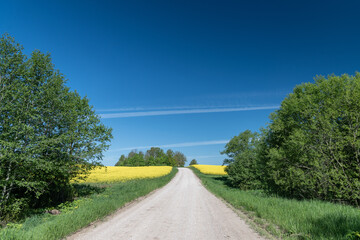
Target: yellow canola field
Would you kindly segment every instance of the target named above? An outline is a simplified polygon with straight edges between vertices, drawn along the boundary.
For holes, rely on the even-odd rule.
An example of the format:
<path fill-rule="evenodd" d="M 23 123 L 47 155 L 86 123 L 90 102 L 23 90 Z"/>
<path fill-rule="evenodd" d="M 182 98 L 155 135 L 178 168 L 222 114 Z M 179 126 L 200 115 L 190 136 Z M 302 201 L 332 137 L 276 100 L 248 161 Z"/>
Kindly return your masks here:
<path fill-rule="evenodd" d="M 206 174 L 221 175 L 226 175 L 228 174 L 224 171 L 226 166 L 212 165 L 190 165 L 198 169 L 202 173 Z"/>
<path fill-rule="evenodd" d="M 86 183 L 109 182 L 124 181 L 136 179 L 149 178 L 154 178 L 162 176 L 170 173 L 173 167 L 167 166 L 157 166 L 135 167 L 111 166 L 105 167 L 97 168 L 91 171 L 89 176 L 85 181 Z"/>

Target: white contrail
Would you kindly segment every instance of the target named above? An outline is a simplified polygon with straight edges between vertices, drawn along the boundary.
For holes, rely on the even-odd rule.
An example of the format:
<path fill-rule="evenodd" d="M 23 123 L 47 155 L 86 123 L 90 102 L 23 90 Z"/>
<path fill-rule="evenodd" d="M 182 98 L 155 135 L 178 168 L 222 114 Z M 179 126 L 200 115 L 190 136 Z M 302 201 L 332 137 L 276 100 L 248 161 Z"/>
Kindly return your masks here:
<path fill-rule="evenodd" d="M 200 159 L 215 158 L 221 158 L 221 157 L 219 154 L 218 156 L 210 155 L 207 156 L 207 155 L 203 156 L 189 156 L 186 158 L 191 159 Z"/>
<path fill-rule="evenodd" d="M 211 141 L 207 141 L 193 142 L 188 142 L 172 144 L 161 145 L 143 146 L 130 147 L 115 149 L 116 150 L 111 150 L 108 152 L 117 152 L 122 151 L 133 150 L 138 149 L 136 150 L 143 149 L 150 149 L 151 147 L 168 148 L 190 147 L 198 146 L 215 145 L 221 144 L 225 144 L 229 142 L 229 140 L 215 140 Z"/>
<path fill-rule="evenodd" d="M 209 113 L 230 112 L 246 111 L 261 110 L 276 109 L 280 107 L 278 106 L 263 106 L 261 107 L 253 107 L 231 108 L 219 108 L 201 109 L 197 109 L 177 110 L 155 111 L 130 112 L 115 113 L 103 114 L 98 114 L 103 118 L 117 118 L 138 117 L 153 116 L 168 115 L 189 114 Z"/>
<path fill-rule="evenodd" d="M 96 109 L 96 112 L 100 113 L 101 112 L 123 112 L 142 111 L 148 111 L 167 110 L 182 110 L 187 109 L 185 110 L 194 109 L 202 109 L 217 108 L 236 107 L 240 107 L 238 106 L 222 106 L 218 105 L 220 106 L 175 106 L 169 107 L 171 106 L 157 107 L 134 107 L 122 108 L 102 109 Z"/>

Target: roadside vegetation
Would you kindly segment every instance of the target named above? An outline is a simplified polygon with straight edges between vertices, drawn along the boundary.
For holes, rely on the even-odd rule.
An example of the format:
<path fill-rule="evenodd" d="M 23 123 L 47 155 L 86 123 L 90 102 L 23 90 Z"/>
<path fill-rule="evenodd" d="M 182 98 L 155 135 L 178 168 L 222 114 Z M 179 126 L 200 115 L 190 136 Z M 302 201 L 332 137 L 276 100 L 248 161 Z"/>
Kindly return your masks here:
<path fill-rule="evenodd" d="M 165 185 L 175 176 L 178 168 L 172 168 L 171 172 L 167 175 L 155 178 L 133 180 L 122 182 L 103 183 L 81 184 L 74 184 L 78 197 L 75 201 L 61 204 L 57 207 L 62 212 L 58 215 L 52 215 L 48 213 L 37 214 L 20 222 L 9 224 L 7 228 L 0 230 L 0 239 L 7 240 L 11 239 L 44 240 L 61 239 L 78 230 L 88 225 L 92 222 L 101 219 L 139 197 L 146 195 L 152 191 Z"/>
<path fill-rule="evenodd" d="M 204 175 L 196 171 L 207 187 L 216 194 L 237 207 L 253 212 L 255 216 L 268 221 L 265 225 L 276 233 L 277 226 L 285 236 L 303 239 L 360 239 L 360 86 L 360 72 L 353 76 L 345 75 L 339 76 L 331 75 L 326 78 L 321 76 L 317 77 L 314 83 L 304 83 L 295 87 L 293 91 L 282 102 L 280 108 L 270 115 L 270 123 L 258 132 L 247 130 L 232 138 L 221 153 L 228 155 L 223 163 L 228 176 L 224 177 L 213 177 Z"/>
<path fill-rule="evenodd" d="M 360 72 L 353 76 L 345 75 L 339 76 L 317 77 L 314 83 L 304 83 L 295 87 L 293 92 L 286 97 L 281 104 L 280 108 L 270 115 L 270 124 L 258 133 L 247 130 L 230 140 L 222 153 L 228 156 L 224 161 L 231 185 L 244 190 L 262 189 L 269 193 L 289 198 L 320 200 L 345 204 L 360 207 Z"/>
<path fill-rule="evenodd" d="M 55 69 L 49 54 L 44 54 L 37 50 L 32 52 L 30 56 L 26 56 L 23 52 L 23 47 L 5 33 L 0 39 L 0 225 L 4 225 L 8 222 L 21 219 L 35 209 L 51 206 L 73 199 L 74 190 L 70 182 L 73 178 L 86 175 L 88 171 L 97 166 L 101 165 L 103 151 L 107 149 L 112 136 L 112 129 L 103 125 L 86 97 L 81 97 L 76 91 L 72 91 L 65 85 L 66 80 L 59 70 Z"/>
<path fill-rule="evenodd" d="M 206 188 L 217 196 L 223 199 L 236 208 L 246 213 L 252 224 L 255 224 L 259 228 L 264 229 L 276 237 L 284 239 L 331 239 L 335 240 L 348 239 L 360 239 L 360 234 L 359 230 L 360 224 L 360 210 L 355 207 L 316 200 L 302 200 L 290 199 L 268 194 L 261 190 L 242 190 L 229 185 L 228 177 L 223 175 L 210 175 L 201 173 L 198 169 L 191 167 L 195 174 L 199 177 Z"/>
<path fill-rule="evenodd" d="M 170 181 L 177 170 L 170 167 L 158 167 L 139 170 L 115 171 L 110 168 L 100 168 L 104 150 L 108 149 L 112 135 L 112 129 L 103 125 L 86 97 L 82 97 L 75 91 L 66 86 L 66 79 L 53 65 L 50 55 L 37 50 L 26 56 L 23 52 L 23 47 L 7 34 L 0 36 L 0 239 L 58 239 L 114 211 L 126 203 L 146 194 Z M 84 181 L 91 172 L 93 176 L 87 181 L 99 183 L 74 183 Z M 130 180 L 141 177 L 146 179 Z"/>

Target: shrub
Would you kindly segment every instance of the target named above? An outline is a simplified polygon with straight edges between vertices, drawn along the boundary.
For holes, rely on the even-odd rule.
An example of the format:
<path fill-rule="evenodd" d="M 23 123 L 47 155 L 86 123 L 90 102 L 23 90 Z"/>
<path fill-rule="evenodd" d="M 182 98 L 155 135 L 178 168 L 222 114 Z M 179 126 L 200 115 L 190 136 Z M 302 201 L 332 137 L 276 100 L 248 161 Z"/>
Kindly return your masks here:
<path fill-rule="evenodd" d="M 259 134 L 255 132 L 254 133 L 249 130 L 247 130 L 234 137 L 226 144 L 225 149 L 221 154 L 227 154 L 229 158 L 224 160 L 224 164 L 229 164 L 225 170 L 227 172 L 228 176 L 229 183 L 233 186 L 244 190 L 249 189 L 256 189 L 260 187 L 260 168 L 258 160 L 258 146 L 261 140 Z"/>
<path fill-rule="evenodd" d="M 266 166 L 266 183 L 271 190 L 284 196 L 299 198 L 313 198 L 350 203 L 356 205 L 360 205 L 360 74 L 353 76 L 344 75 L 340 76 L 328 76 L 328 79 L 321 77 L 316 78 L 315 83 L 305 83 L 295 87 L 293 93 L 289 94 L 282 103 L 280 109 L 271 115 L 271 122 L 266 133 L 263 164 Z"/>

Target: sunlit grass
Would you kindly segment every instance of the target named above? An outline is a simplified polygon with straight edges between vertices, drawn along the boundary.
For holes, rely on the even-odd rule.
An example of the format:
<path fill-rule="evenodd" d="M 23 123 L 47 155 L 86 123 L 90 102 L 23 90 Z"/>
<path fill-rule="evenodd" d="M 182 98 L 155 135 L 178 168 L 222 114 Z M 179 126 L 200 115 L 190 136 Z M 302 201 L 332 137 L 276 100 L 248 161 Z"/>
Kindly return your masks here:
<path fill-rule="evenodd" d="M 152 191 L 165 185 L 175 176 L 177 169 L 170 167 L 170 173 L 166 175 L 156 178 L 146 178 L 127 181 L 119 181 L 105 184 L 101 183 L 79 184 L 76 189 L 83 191 L 95 192 L 89 196 L 79 198 L 72 202 L 67 202 L 58 206 L 61 213 L 58 215 L 53 215 L 46 213 L 35 215 L 17 223 L 11 224 L 6 228 L 0 230 L 0 240 L 53 240 L 62 239 L 72 233 L 88 225 L 92 222 L 101 219 L 121 207 L 137 198 L 148 194 Z M 102 191 L 95 191 L 100 188 Z"/>
<path fill-rule="evenodd" d="M 195 174 L 199 177 L 207 188 L 216 195 L 222 198 L 236 208 L 238 208 L 247 213 L 249 217 L 259 224 L 265 229 L 281 239 L 310 239 L 323 240 L 360 239 L 360 213 L 360 209 L 355 207 L 316 200 L 302 200 L 288 199 L 266 194 L 264 191 L 254 190 L 245 191 L 227 186 L 227 176 L 219 176 L 203 174 L 194 169 Z"/>
<path fill-rule="evenodd" d="M 85 181 L 79 181 L 89 183 L 108 182 L 112 182 L 125 181 L 137 179 L 152 178 L 163 176 L 170 173 L 173 167 L 167 166 L 157 166 L 135 167 L 111 166 L 107 167 L 103 167 L 97 168 L 91 171 L 90 175 L 87 177 Z"/>
<path fill-rule="evenodd" d="M 190 165 L 193 167 L 197 168 L 200 172 L 205 174 L 220 175 L 227 175 L 226 171 L 225 173 L 225 167 L 227 166 L 211 165 Z"/>

